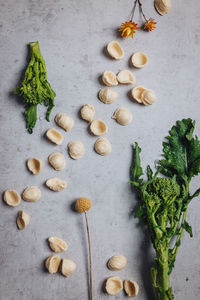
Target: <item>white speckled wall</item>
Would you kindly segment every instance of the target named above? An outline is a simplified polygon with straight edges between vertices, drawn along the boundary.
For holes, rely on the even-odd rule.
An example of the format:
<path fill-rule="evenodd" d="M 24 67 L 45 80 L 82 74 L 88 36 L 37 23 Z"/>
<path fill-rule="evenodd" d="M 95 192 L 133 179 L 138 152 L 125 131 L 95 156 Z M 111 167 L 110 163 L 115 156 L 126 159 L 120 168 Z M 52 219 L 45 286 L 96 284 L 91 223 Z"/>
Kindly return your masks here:
<path fill-rule="evenodd" d="M 199 82 L 200 72 L 200 2 L 196 0 L 190 1 L 172 0 L 172 11 L 162 18 L 154 10 L 153 1 L 142 0 L 146 15 L 155 18 L 158 24 L 156 30 L 150 33 L 138 32 L 133 39 L 121 39 L 116 31 L 117 27 L 129 17 L 133 1 L 115 0 L 84 0 L 80 1 L 52 0 L 20 0 L 0 0 L 0 104 L 1 154 L 0 159 L 1 181 L 0 188 L 2 192 L 10 187 L 21 193 L 26 186 L 36 185 L 42 190 L 42 198 L 36 203 L 28 203 L 23 201 L 19 207 L 11 208 L 0 202 L 0 300 L 88 300 L 87 253 L 87 244 L 84 217 L 73 212 L 72 203 L 79 196 L 89 196 L 92 200 L 92 208 L 88 215 L 92 241 L 94 289 L 94 300 L 103 300 L 109 298 L 102 288 L 104 282 L 107 277 L 115 274 L 124 279 L 133 279 L 140 284 L 140 292 L 138 296 L 140 300 L 153 299 L 149 269 L 152 263 L 152 250 L 147 236 L 131 214 L 137 200 L 128 183 L 130 166 L 132 158 L 132 143 L 138 141 L 143 150 L 142 154 L 143 166 L 150 162 L 152 166 L 161 152 L 163 139 L 177 119 L 190 117 L 196 120 L 197 128 L 196 133 L 200 135 Z M 40 41 L 41 51 L 45 59 L 48 72 L 48 79 L 57 94 L 50 124 L 45 119 L 45 107 L 39 107 L 39 118 L 33 134 L 29 135 L 26 131 L 23 115 L 23 106 L 12 94 L 13 89 L 22 77 L 27 62 L 28 42 Z M 196 199 L 190 204 L 188 220 L 193 227 L 194 239 L 185 233 L 172 276 L 172 283 L 176 300 L 198 300 L 200 291 L 200 265 L 199 261 L 200 243 L 199 236 L 200 230 L 199 219 L 200 203 Z M 104 70 L 118 71 L 124 68 L 132 70 L 136 77 L 137 83 L 153 89 L 158 97 L 154 105 L 145 107 L 131 101 L 127 94 L 131 90 L 130 86 L 119 86 L 114 89 L 120 94 L 117 102 L 108 106 L 98 100 L 97 94 L 102 85 L 99 79 Z M 80 108 L 85 102 L 94 105 L 97 118 L 103 119 L 107 124 L 109 129 L 106 137 L 111 141 L 113 149 L 112 154 L 106 157 L 98 156 L 92 148 L 96 139 L 88 133 L 86 123 L 78 117 Z M 61 237 L 69 244 L 68 251 L 60 255 L 72 259 L 77 263 L 77 271 L 68 279 L 59 274 L 49 275 L 44 267 L 44 259 L 52 254 L 47 243 L 47 238 L 53 235 Z M 53 126 L 58 129 L 53 118 L 59 112 L 66 112 L 75 119 L 75 126 L 68 134 L 63 131 L 64 141 L 61 146 L 55 146 L 44 138 L 45 131 Z M 105 44 L 114 39 L 118 40 L 124 48 L 125 55 L 123 60 L 114 61 L 105 55 Z M 126 269 L 113 273 L 107 269 L 106 264 L 108 257 L 121 252 L 127 257 L 128 263 Z M 82 140 L 86 149 L 85 157 L 76 161 L 70 159 L 67 153 L 67 143 L 72 140 Z M 133 115 L 133 122 L 124 128 L 110 118 L 117 107 L 121 107 L 129 108 Z M 60 151 L 66 155 L 67 165 L 65 170 L 56 173 L 48 163 L 47 156 L 54 151 Z M 141 71 L 130 68 L 129 58 L 134 51 L 144 51 L 149 57 L 149 65 Z M 45 180 L 53 176 L 57 176 L 68 181 L 68 189 L 56 194 L 45 187 Z M 45 168 L 39 176 L 32 176 L 26 168 L 26 160 L 34 156 L 45 160 Z M 16 226 L 16 215 L 22 208 L 32 217 L 29 226 L 23 231 L 19 231 Z M 113 299 L 126 299 L 125 293 L 121 292 Z M 199 187 L 199 177 L 193 181 L 193 189 Z M 138 14 L 135 19 L 140 23 Z"/>

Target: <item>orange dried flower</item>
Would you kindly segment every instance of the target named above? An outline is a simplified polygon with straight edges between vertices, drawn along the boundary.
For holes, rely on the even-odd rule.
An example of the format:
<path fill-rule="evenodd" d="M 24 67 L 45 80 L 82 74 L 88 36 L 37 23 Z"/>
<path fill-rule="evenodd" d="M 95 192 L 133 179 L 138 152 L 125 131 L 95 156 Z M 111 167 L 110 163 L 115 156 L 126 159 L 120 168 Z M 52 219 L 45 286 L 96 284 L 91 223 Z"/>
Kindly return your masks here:
<path fill-rule="evenodd" d="M 127 38 L 131 35 L 133 39 L 134 33 L 137 31 L 135 30 L 139 30 L 139 28 L 135 22 L 132 22 L 130 19 L 130 21 L 122 23 L 122 24 L 119 30 L 121 32 L 121 36 L 123 37 L 127 37 Z"/>
<path fill-rule="evenodd" d="M 91 200 L 87 198 L 81 198 L 77 199 L 75 204 L 75 208 L 77 212 L 82 213 L 90 210 L 91 206 Z"/>
<path fill-rule="evenodd" d="M 153 18 L 150 18 L 149 21 L 148 19 L 144 25 L 144 30 L 147 31 L 151 31 L 155 29 L 156 28 L 155 24 L 157 24 Z"/>

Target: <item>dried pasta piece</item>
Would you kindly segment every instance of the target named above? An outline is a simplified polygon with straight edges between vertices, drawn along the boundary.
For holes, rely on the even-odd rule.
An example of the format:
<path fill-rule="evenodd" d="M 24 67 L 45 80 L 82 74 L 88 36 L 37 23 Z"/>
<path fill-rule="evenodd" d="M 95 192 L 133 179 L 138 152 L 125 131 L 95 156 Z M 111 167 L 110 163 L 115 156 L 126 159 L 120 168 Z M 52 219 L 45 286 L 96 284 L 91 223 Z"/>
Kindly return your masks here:
<path fill-rule="evenodd" d="M 53 250 L 51 251 L 58 252 L 56 253 L 66 251 L 68 247 L 67 243 L 63 240 L 57 237 L 51 237 L 49 238 L 48 239 L 50 248 Z"/>
<path fill-rule="evenodd" d="M 69 131 L 74 127 L 74 123 L 75 123 L 73 119 L 68 115 L 64 113 L 59 113 L 58 115 L 57 113 L 55 120 L 58 125 L 59 126 L 65 130 L 65 131 Z"/>
<path fill-rule="evenodd" d="M 134 67 L 137 68 L 142 68 L 148 64 L 148 58 L 146 54 L 142 52 L 137 52 L 133 54 L 131 58 L 131 61 Z"/>
<path fill-rule="evenodd" d="M 154 3 L 155 8 L 159 14 L 163 16 L 164 15 L 168 13 L 170 11 L 171 7 L 171 0 L 155 0 Z"/>
<path fill-rule="evenodd" d="M 14 207 L 19 205 L 21 201 L 21 197 L 20 196 L 16 190 L 6 190 L 4 193 L 4 200 L 7 205 Z"/>
<path fill-rule="evenodd" d="M 142 96 L 141 98 L 143 91 L 146 89 L 142 86 L 136 86 L 131 90 L 131 94 L 134 100 L 135 100 L 139 103 L 142 103 Z"/>
<path fill-rule="evenodd" d="M 105 155 L 107 155 L 111 153 L 112 149 L 112 147 L 110 141 L 106 138 L 99 138 L 95 143 L 94 148 L 97 153 L 104 156 Z"/>
<path fill-rule="evenodd" d="M 135 83 L 136 80 L 135 77 L 131 71 L 127 70 L 121 70 L 117 75 L 117 79 L 119 83 L 124 84 L 131 84 Z"/>
<path fill-rule="evenodd" d="M 117 60 L 123 58 L 124 56 L 124 51 L 123 49 L 117 41 L 111 41 L 107 46 L 107 50 L 109 54 L 112 58 L 117 59 Z"/>
<path fill-rule="evenodd" d="M 62 170 L 64 169 L 66 165 L 66 161 L 64 155 L 62 153 L 58 152 L 56 152 L 52 153 L 49 157 L 48 160 L 52 167 L 56 170 Z"/>
<path fill-rule="evenodd" d="M 124 289 L 126 293 L 129 297 L 133 297 L 132 298 L 137 296 L 139 291 L 139 287 L 137 283 L 135 281 L 129 280 L 124 280 Z"/>
<path fill-rule="evenodd" d="M 114 277 L 109 277 L 106 282 L 106 287 L 105 285 L 106 290 L 109 295 L 115 295 L 120 292 L 123 288 L 123 285 L 121 280 L 120 277 L 116 276 L 112 276 Z"/>
<path fill-rule="evenodd" d="M 150 105 L 154 103 L 156 99 L 156 97 L 153 91 L 148 89 L 145 89 L 142 94 L 141 97 L 142 101 L 144 105 Z"/>
<path fill-rule="evenodd" d="M 25 211 L 21 210 L 22 211 L 19 211 L 17 219 L 17 225 L 20 230 L 21 230 L 25 229 L 30 222 L 30 217 Z"/>
<path fill-rule="evenodd" d="M 103 74 L 102 79 L 105 85 L 110 86 L 114 86 L 118 85 L 118 81 L 116 75 L 111 71 L 105 71 Z"/>
<path fill-rule="evenodd" d="M 97 119 L 93 121 L 92 122 L 90 125 L 90 130 L 93 135 L 100 136 L 104 135 L 107 131 L 107 126 L 102 120 L 98 119 Z"/>
<path fill-rule="evenodd" d="M 55 255 L 48 257 L 45 262 L 45 265 L 48 271 L 48 272 L 52 274 L 57 273 L 58 270 L 60 265 L 61 259 L 58 255 Z"/>
<path fill-rule="evenodd" d="M 109 260 L 108 263 L 108 267 L 109 269 L 114 271 L 116 270 L 120 270 L 124 269 L 127 263 L 127 260 L 125 256 L 123 255 L 114 255 L 116 256 L 112 256 Z"/>
<path fill-rule="evenodd" d="M 30 186 L 28 187 L 24 190 L 24 191 L 22 195 L 23 200 L 30 202 L 37 202 L 41 197 L 41 193 L 40 189 L 36 186 Z"/>
<path fill-rule="evenodd" d="M 57 192 L 61 191 L 67 187 L 67 182 L 58 178 L 54 177 L 56 178 L 51 178 L 46 181 L 46 186 L 50 189 L 56 192 Z"/>
<path fill-rule="evenodd" d="M 73 260 L 67 259 L 62 259 L 61 270 L 62 275 L 66 276 L 67 277 L 68 277 L 74 273 L 76 269 L 76 264 Z"/>
<path fill-rule="evenodd" d="M 127 125 L 132 122 L 132 115 L 130 111 L 126 108 L 118 108 L 115 112 L 113 116 L 111 117 L 114 119 L 121 125 Z"/>
<path fill-rule="evenodd" d="M 117 92 L 112 90 L 112 89 L 106 87 L 106 88 L 101 89 L 99 92 L 99 98 L 102 102 L 106 104 L 110 104 L 114 103 L 117 99 L 118 98 L 118 94 Z"/>
<path fill-rule="evenodd" d="M 41 159 L 37 158 L 30 158 L 27 162 L 27 166 L 30 172 L 31 172 L 35 175 L 39 174 L 42 170 L 44 166 L 44 162 Z"/>
<path fill-rule="evenodd" d="M 85 104 L 81 109 L 81 118 L 89 122 L 91 122 L 92 121 L 95 114 L 95 111 L 94 106 L 93 106 L 89 104 Z"/>
<path fill-rule="evenodd" d="M 73 141 L 68 144 L 68 150 L 70 157 L 76 160 L 81 158 L 84 154 L 85 153 L 85 149 L 83 143 L 79 141 Z"/>
<path fill-rule="evenodd" d="M 58 145 L 62 144 L 63 140 L 63 137 L 60 132 L 53 128 L 52 128 L 50 129 L 46 132 L 46 134 L 47 138 L 53 143 Z"/>

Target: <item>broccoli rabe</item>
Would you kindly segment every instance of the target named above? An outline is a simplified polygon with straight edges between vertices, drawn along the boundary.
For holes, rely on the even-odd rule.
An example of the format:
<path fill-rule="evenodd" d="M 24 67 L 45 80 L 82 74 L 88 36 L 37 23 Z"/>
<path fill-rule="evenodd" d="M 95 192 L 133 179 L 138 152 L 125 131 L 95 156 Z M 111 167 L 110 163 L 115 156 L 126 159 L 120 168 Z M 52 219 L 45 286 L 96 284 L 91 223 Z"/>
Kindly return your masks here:
<path fill-rule="evenodd" d="M 200 142 L 197 137 L 193 137 L 195 122 L 190 119 L 183 119 L 182 121 L 178 121 L 176 126 L 173 126 L 167 139 L 163 144 L 163 159 L 158 162 L 156 174 L 155 175 L 149 165 L 147 168 L 147 180 L 145 181 L 141 178 L 143 174 L 140 159 L 140 154 L 141 150 L 136 142 L 135 149 L 134 162 L 131 168 L 131 182 L 137 190 L 139 198 L 139 203 L 136 209 L 135 216 L 142 219 L 143 223 L 148 227 L 150 238 L 156 252 L 155 263 L 151 270 L 153 286 L 156 300 L 169 300 L 174 299 L 172 289 L 170 286 L 170 274 L 173 268 L 177 253 L 180 245 L 183 232 L 185 230 L 192 236 L 192 229 L 186 220 L 188 205 L 191 200 L 200 194 L 200 188 L 191 196 L 189 192 L 189 185 L 192 177 L 200 173 Z M 158 177 L 159 173 L 168 177 Z"/>
<path fill-rule="evenodd" d="M 25 105 L 25 115 L 27 127 L 29 133 L 33 133 L 32 132 L 37 120 L 37 105 L 44 103 L 45 106 L 48 106 L 46 117 L 47 121 L 49 121 L 49 117 L 52 109 L 54 106 L 54 99 L 56 95 L 52 89 L 47 79 L 47 74 L 45 62 L 42 56 L 40 51 L 39 42 L 32 42 L 28 45 L 30 45 L 30 61 L 27 67 L 25 74 L 24 79 L 20 86 L 19 86 L 14 89 L 14 93 L 22 97 Z"/>

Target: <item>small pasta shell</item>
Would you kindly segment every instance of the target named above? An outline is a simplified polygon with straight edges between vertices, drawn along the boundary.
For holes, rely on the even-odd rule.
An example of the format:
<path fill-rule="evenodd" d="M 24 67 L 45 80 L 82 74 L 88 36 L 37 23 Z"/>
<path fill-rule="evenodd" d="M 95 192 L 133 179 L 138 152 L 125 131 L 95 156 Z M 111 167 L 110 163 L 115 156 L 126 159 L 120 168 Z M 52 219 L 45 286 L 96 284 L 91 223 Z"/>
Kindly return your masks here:
<path fill-rule="evenodd" d="M 116 276 L 112 276 L 114 277 L 110 277 L 107 279 L 105 288 L 108 294 L 111 295 L 115 295 L 120 292 L 123 288 L 123 285 L 121 280 L 120 277 Z"/>
<path fill-rule="evenodd" d="M 143 86 L 136 86 L 131 90 L 131 94 L 134 100 L 135 100 L 139 103 L 142 103 L 142 94 L 145 89 Z"/>
<path fill-rule="evenodd" d="M 131 112 L 126 108 L 118 108 L 115 112 L 113 116 L 111 117 L 116 120 L 119 124 L 124 126 L 127 125 L 132 122 L 132 117 L 133 119 Z"/>
<path fill-rule="evenodd" d="M 92 121 L 95 114 L 95 111 L 94 106 L 93 106 L 89 104 L 85 104 L 81 109 L 81 117 L 82 119 L 87 121 L 90 122 Z"/>
<path fill-rule="evenodd" d="M 74 120 L 68 115 L 64 113 L 59 113 L 58 115 L 57 113 L 55 120 L 58 125 L 59 126 L 65 130 L 66 131 L 70 131 L 74 126 Z"/>
<path fill-rule="evenodd" d="M 164 15 L 168 13 L 171 9 L 171 0 L 155 0 L 154 3 L 155 8 L 159 14 L 163 16 Z"/>
<path fill-rule="evenodd" d="M 46 186 L 50 189 L 56 192 L 57 192 L 61 191 L 67 187 L 67 182 L 58 178 L 54 177 L 56 178 L 51 178 L 46 181 Z"/>
<path fill-rule="evenodd" d="M 106 71 L 103 73 L 102 80 L 103 81 L 105 85 L 110 86 L 114 86 L 118 85 L 118 81 L 116 75 L 111 71 Z"/>
<path fill-rule="evenodd" d="M 22 195 L 23 200 L 30 202 L 37 202 L 41 197 L 41 193 L 40 189 L 36 186 L 30 186 L 28 187 L 24 190 L 24 191 Z"/>
<path fill-rule="evenodd" d="M 52 128 L 50 129 L 46 132 L 46 134 L 47 138 L 53 143 L 58 145 L 62 144 L 63 140 L 63 137 L 60 132 L 53 128 Z"/>
<path fill-rule="evenodd" d="M 111 41 L 107 46 L 107 50 L 109 55 L 113 58 L 117 60 L 123 58 L 124 56 L 124 51 L 123 49 L 117 41 Z"/>
<path fill-rule="evenodd" d="M 37 158 L 30 158 L 27 162 L 27 166 L 30 172 L 31 172 L 35 175 L 39 174 L 42 170 L 44 166 L 44 162 L 41 159 Z"/>
<path fill-rule="evenodd" d="M 94 148 L 97 153 L 104 156 L 110 154 L 112 150 L 112 148 L 111 144 L 107 138 L 99 138 L 95 143 Z"/>
<path fill-rule="evenodd" d="M 50 256 L 46 259 L 45 264 L 46 268 L 48 271 L 48 272 L 52 274 L 57 273 L 58 270 L 60 265 L 61 259 L 58 255 L 52 255 L 54 256 Z"/>
<path fill-rule="evenodd" d="M 101 89 L 99 92 L 99 98 L 103 103 L 107 104 L 111 104 L 116 101 L 118 97 L 118 93 L 117 92 L 112 90 L 112 89 L 106 87 L 106 88 Z"/>
<path fill-rule="evenodd" d="M 30 222 L 30 217 L 25 211 L 21 210 L 22 211 L 19 211 L 17 219 L 17 225 L 20 230 L 21 230 L 25 229 Z"/>
<path fill-rule="evenodd" d="M 154 90 L 145 89 L 142 94 L 141 97 L 142 101 L 144 105 L 150 105 L 154 103 L 156 99 L 156 97 L 153 91 Z"/>
<path fill-rule="evenodd" d="M 76 160 L 81 158 L 84 154 L 85 153 L 85 149 L 83 143 L 79 141 L 73 141 L 68 144 L 68 150 L 70 157 Z"/>
<path fill-rule="evenodd" d="M 4 200 L 7 205 L 14 207 L 19 205 L 21 201 L 21 197 L 20 196 L 16 190 L 6 190 L 4 193 Z"/>
<path fill-rule="evenodd" d="M 117 75 L 117 79 L 119 83 L 124 84 L 131 84 L 135 83 L 136 80 L 135 77 L 131 71 L 127 70 L 121 70 Z"/>
<path fill-rule="evenodd" d="M 66 276 L 67 277 L 68 277 L 74 273 L 76 269 L 76 264 L 73 260 L 67 259 L 62 259 L 61 270 L 62 275 Z"/>
<path fill-rule="evenodd" d="M 142 52 L 137 52 L 133 54 L 131 58 L 131 61 L 134 67 L 137 68 L 142 68 L 148 64 L 148 58 L 146 54 Z"/>
<path fill-rule="evenodd" d="M 133 297 L 132 298 L 137 296 L 139 292 L 139 288 L 138 284 L 134 281 L 130 280 L 124 280 L 124 289 L 126 293 L 129 297 Z"/>
<path fill-rule="evenodd" d="M 55 152 L 51 154 L 48 159 L 49 162 L 54 169 L 58 171 L 58 170 L 62 170 L 64 169 L 66 165 L 66 161 L 64 155 L 62 153 L 58 152 Z"/>
<path fill-rule="evenodd" d="M 63 240 L 57 237 L 51 237 L 49 238 L 48 239 L 50 248 L 53 250 L 51 251 L 58 252 L 56 253 L 66 251 L 68 247 L 67 243 Z"/>
<path fill-rule="evenodd" d="M 120 270 L 124 269 L 127 263 L 127 260 L 125 256 L 121 255 L 114 255 L 116 256 L 112 256 L 109 260 L 108 263 L 108 267 L 109 269 L 114 271 L 116 270 Z"/>
<path fill-rule="evenodd" d="M 98 119 L 97 119 L 93 121 L 92 121 L 90 125 L 90 130 L 93 135 L 100 136 L 104 135 L 107 131 L 107 126 L 102 120 Z"/>

